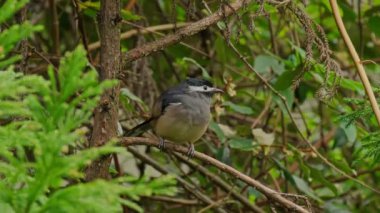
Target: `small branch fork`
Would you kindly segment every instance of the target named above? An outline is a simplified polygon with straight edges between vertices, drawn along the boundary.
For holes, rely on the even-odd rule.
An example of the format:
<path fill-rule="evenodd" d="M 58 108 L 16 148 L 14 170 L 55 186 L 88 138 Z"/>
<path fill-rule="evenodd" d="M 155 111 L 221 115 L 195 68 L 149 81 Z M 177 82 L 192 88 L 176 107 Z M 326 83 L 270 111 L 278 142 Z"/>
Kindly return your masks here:
<path fill-rule="evenodd" d="M 253 187 L 265 195 L 269 199 L 274 201 L 284 207 L 292 211 L 296 212 L 300 212 L 304 213 L 309 212 L 301 206 L 285 198 L 278 192 L 268 187 L 246 175 L 240 172 L 232 167 L 225 164 L 205 154 L 195 151 L 194 156 L 197 159 L 212 165 L 216 167 L 222 171 L 229 174 Z M 140 145 L 146 145 L 158 147 L 159 142 L 153 139 L 138 137 L 125 137 L 120 140 L 121 145 L 125 146 Z M 186 147 L 170 143 L 166 143 L 166 150 L 168 150 L 184 154 L 188 151 Z"/>

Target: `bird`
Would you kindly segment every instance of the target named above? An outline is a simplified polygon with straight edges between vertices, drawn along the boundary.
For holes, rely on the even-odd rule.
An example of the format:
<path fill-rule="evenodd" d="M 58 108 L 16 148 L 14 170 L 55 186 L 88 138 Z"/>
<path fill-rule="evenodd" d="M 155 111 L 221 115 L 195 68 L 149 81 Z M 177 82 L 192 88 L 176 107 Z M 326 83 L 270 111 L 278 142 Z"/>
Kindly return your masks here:
<path fill-rule="evenodd" d="M 189 144 L 188 153 L 187 151 L 188 156 L 193 157 L 195 153 L 194 143 L 200 139 L 207 130 L 211 117 L 210 107 L 213 95 L 217 93 L 223 93 L 223 90 L 213 86 L 211 82 L 207 80 L 199 78 L 187 78 L 187 79 L 163 92 L 153 104 L 152 111 L 150 118 L 128 131 L 126 135 L 130 137 L 138 136 L 150 129 L 159 137 L 159 147 L 162 151 L 165 147 L 165 140 L 177 143 L 185 143 Z"/>

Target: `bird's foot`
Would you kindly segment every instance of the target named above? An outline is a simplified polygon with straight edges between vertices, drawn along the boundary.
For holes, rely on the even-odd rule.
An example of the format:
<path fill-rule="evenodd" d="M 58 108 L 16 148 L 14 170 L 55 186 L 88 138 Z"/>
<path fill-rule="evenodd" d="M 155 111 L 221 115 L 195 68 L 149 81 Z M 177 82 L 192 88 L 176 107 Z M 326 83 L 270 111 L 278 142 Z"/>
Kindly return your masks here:
<path fill-rule="evenodd" d="M 159 137 L 159 142 L 158 147 L 162 152 L 165 148 L 165 140 L 163 138 Z"/>
<path fill-rule="evenodd" d="M 189 158 L 193 158 L 195 154 L 195 151 L 194 144 L 190 143 L 189 146 L 187 153 L 187 154 Z"/>

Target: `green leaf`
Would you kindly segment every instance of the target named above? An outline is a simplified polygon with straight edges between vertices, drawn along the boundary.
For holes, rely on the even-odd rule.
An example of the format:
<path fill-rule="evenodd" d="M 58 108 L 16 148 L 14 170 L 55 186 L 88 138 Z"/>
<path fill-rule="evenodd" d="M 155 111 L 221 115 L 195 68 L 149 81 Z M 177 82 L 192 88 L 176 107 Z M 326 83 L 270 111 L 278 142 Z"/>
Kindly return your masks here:
<path fill-rule="evenodd" d="M 122 95 L 130 99 L 131 100 L 135 101 L 142 104 L 144 103 L 140 98 L 135 95 L 127 88 L 123 88 L 120 90 L 121 94 Z"/>
<path fill-rule="evenodd" d="M 301 178 L 295 175 L 292 175 L 293 179 L 294 179 L 295 185 L 298 189 L 310 197 L 318 201 L 322 202 L 321 200 L 308 185 L 306 181 L 305 181 Z"/>
<path fill-rule="evenodd" d="M 6 54 L 8 54 L 18 42 L 22 39 L 26 38 L 32 34 L 34 32 L 43 30 L 42 26 L 38 25 L 35 26 L 28 22 L 24 22 L 23 24 L 19 25 L 14 25 L 0 32 L 0 59 L 4 58 Z"/>
<path fill-rule="evenodd" d="M 295 181 L 292 175 L 287 169 L 287 168 L 282 165 L 282 163 L 280 163 L 277 159 L 273 159 L 277 167 L 279 167 L 282 171 L 284 175 L 286 180 L 288 181 L 293 185 L 295 185 Z"/>
<path fill-rule="evenodd" d="M 292 85 L 293 81 L 297 75 L 297 72 L 293 71 L 286 71 L 280 76 L 279 76 L 273 86 L 274 86 L 275 89 L 279 90 L 283 90 L 288 88 Z"/>
<path fill-rule="evenodd" d="M 365 11 L 364 16 L 369 17 L 373 16 L 380 15 L 380 5 L 374 5 L 370 7 Z"/>
<path fill-rule="evenodd" d="M 321 183 L 327 187 L 336 195 L 338 194 L 337 188 L 336 188 L 334 184 L 327 180 L 323 175 L 323 171 L 318 170 L 312 167 L 309 167 L 311 172 L 311 177 L 317 181 Z"/>
<path fill-rule="evenodd" d="M 271 71 L 272 71 L 278 74 L 282 74 L 284 71 L 284 66 L 279 60 L 274 57 L 267 55 L 260 55 L 256 57 L 254 63 L 254 69 L 263 74 L 263 73 L 267 73 Z"/>
<path fill-rule="evenodd" d="M 245 151 L 249 151 L 254 149 L 258 145 L 253 142 L 253 139 L 245 138 L 238 138 L 236 137 L 229 140 L 228 143 L 231 148 Z"/>
<path fill-rule="evenodd" d="M 348 142 L 347 137 L 343 129 L 342 128 L 338 128 L 335 134 L 334 139 L 334 143 L 333 148 L 336 148 L 344 146 L 347 142 Z"/>
<path fill-rule="evenodd" d="M 211 76 L 209 75 L 207 70 L 195 60 L 192 58 L 186 57 L 185 56 L 182 60 L 186 62 L 190 62 L 197 66 L 200 70 L 201 68 L 202 73 L 202 77 L 207 80 L 212 80 Z"/>
<path fill-rule="evenodd" d="M 222 130 L 218 124 L 213 121 L 211 121 L 209 125 L 209 127 L 214 133 L 215 131 L 215 133 L 221 142 L 223 142 L 227 139 L 226 138 L 223 131 Z"/>
<path fill-rule="evenodd" d="M 232 162 L 231 163 L 231 158 L 230 154 L 231 154 L 230 150 L 228 146 L 223 146 L 217 149 L 216 158 L 220 161 L 226 164 L 230 165 Z"/>
<path fill-rule="evenodd" d="M 350 208 L 346 203 L 338 203 L 341 201 L 337 200 L 331 200 L 333 201 L 326 202 L 326 204 L 324 206 L 324 212 L 329 213 L 351 213 L 353 212 Z"/>
<path fill-rule="evenodd" d="M 0 61 L 0 70 L 6 68 L 6 67 L 11 65 L 12 64 L 13 64 L 22 59 L 22 56 L 18 55 L 13 55 L 15 56 L 12 56 L 9 58 L 5 60 Z"/>
<path fill-rule="evenodd" d="M 338 2 L 339 6 L 343 12 L 343 19 L 345 23 L 350 23 L 348 22 L 355 23 L 356 19 L 356 14 L 354 10 L 353 11 L 353 7 L 345 2 L 341 1 Z"/>
<path fill-rule="evenodd" d="M 368 26 L 373 33 L 378 37 L 380 37 L 380 30 L 379 26 L 380 20 L 380 16 L 371 16 L 368 21 Z"/>
<path fill-rule="evenodd" d="M 124 205 L 140 213 L 144 212 L 144 210 L 137 204 L 136 203 L 129 200 L 124 199 L 120 202 Z"/>
<path fill-rule="evenodd" d="M 136 21 L 141 19 L 142 18 L 138 15 L 132 13 L 131 11 L 122 9 L 121 11 L 121 15 L 124 20 L 129 21 Z"/>
<path fill-rule="evenodd" d="M 364 88 L 361 82 L 346 78 L 343 78 L 342 77 L 340 86 L 345 89 L 352 91 L 355 91 L 359 93 L 365 95 Z"/>
<path fill-rule="evenodd" d="M 341 122 L 340 125 L 335 134 L 334 140 L 334 144 L 333 148 L 340 147 L 348 143 L 352 143 L 356 141 L 357 134 L 357 130 L 355 125 L 353 124 L 348 124 L 344 122 Z"/>
<path fill-rule="evenodd" d="M 85 1 L 83 2 L 79 2 L 79 6 L 81 10 L 83 10 L 85 14 L 93 18 L 95 18 L 97 14 L 100 10 L 100 1 L 95 2 L 89 1 Z M 134 21 L 139 20 L 142 18 L 128 10 L 122 9 L 120 13 L 122 18 L 127 21 Z"/>
<path fill-rule="evenodd" d="M 15 211 L 12 207 L 12 206 L 6 203 L 4 203 L 0 201 L 0 210 L 4 213 L 15 213 Z"/>
<path fill-rule="evenodd" d="M 353 174 L 355 174 L 354 170 L 350 167 L 345 159 L 335 159 L 331 158 L 330 161 L 337 167 L 346 173 L 350 175 Z"/>
<path fill-rule="evenodd" d="M 239 113 L 249 115 L 253 114 L 253 110 L 249 107 L 241 105 L 236 104 L 228 101 L 227 101 L 223 103 L 225 104 L 224 105 L 228 107 L 232 110 Z"/>
<path fill-rule="evenodd" d="M 292 89 L 290 88 L 288 88 L 284 90 L 280 90 L 279 92 L 284 98 L 285 96 L 286 104 L 290 109 L 294 102 L 294 94 Z M 275 94 L 273 94 L 273 99 L 275 103 L 279 106 L 284 114 L 287 114 L 286 106 L 284 106 L 284 104 L 280 97 Z"/>
<path fill-rule="evenodd" d="M 352 124 L 348 125 L 344 123 L 341 123 L 340 126 L 343 130 L 345 134 L 346 135 L 349 142 L 351 142 L 351 143 L 356 141 L 357 134 L 357 130 L 355 124 Z"/>
<path fill-rule="evenodd" d="M 17 0 L 19 1 L 13 0 L 8 0 L 4 2 L 6 3 L 2 3 L 2 5 L 0 8 L 1 13 L 0 14 L 0 24 L 1 24 L 6 20 L 12 16 L 25 5 L 28 1 L 29 0 Z"/>
<path fill-rule="evenodd" d="M 302 69 L 302 65 L 300 65 L 294 70 L 290 70 L 286 71 L 279 76 L 273 86 L 274 86 L 275 89 L 280 90 L 284 90 L 288 88 L 290 88 L 293 83 L 294 79 L 298 76 Z"/>

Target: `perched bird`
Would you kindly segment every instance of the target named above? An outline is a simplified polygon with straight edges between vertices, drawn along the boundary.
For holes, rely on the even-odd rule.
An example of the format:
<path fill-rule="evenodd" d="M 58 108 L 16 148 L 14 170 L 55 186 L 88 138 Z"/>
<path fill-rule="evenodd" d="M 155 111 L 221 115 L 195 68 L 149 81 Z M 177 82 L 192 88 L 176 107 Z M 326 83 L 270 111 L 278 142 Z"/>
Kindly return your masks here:
<path fill-rule="evenodd" d="M 210 108 L 212 95 L 216 93 L 223 93 L 223 90 L 213 87 L 212 83 L 206 80 L 195 78 L 188 78 L 188 79 L 173 87 L 163 92 L 160 97 L 156 100 L 152 109 L 152 116 L 147 120 L 134 128 L 127 133 L 127 136 L 137 136 L 151 128 L 156 135 L 159 136 L 160 140 L 159 148 L 162 149 L 165 147 L 165 140 L 180 143 L 188 143 L 189 145 L 188 155 L 193 156 L 195 151 L 193 143 L 197 141 L 206 131 L 211 118 Z"/>

